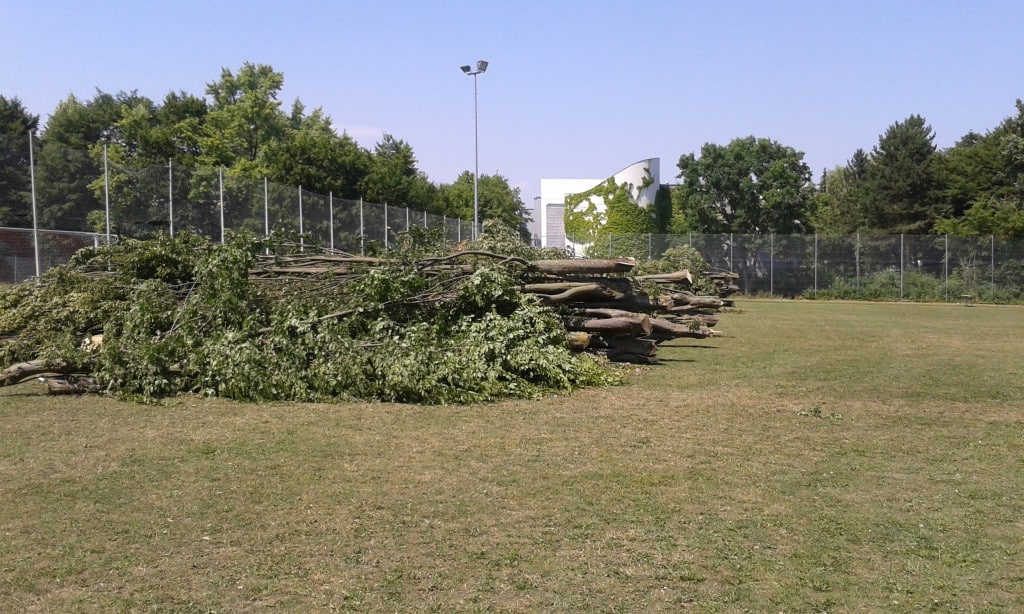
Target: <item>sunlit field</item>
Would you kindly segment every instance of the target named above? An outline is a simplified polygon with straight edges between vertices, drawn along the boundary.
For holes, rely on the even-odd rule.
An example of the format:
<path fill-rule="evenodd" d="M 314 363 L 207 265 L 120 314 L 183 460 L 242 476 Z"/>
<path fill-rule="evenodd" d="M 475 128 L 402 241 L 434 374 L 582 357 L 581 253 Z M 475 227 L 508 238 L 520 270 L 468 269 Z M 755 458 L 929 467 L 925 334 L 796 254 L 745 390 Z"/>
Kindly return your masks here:
<path fill-rule="evenodd" d="M 199 398 L 178 398 L 159 405 L 136 405 L 100 397 L 47 397 L 38 383 L 0 390 L 0 610 L 48 612 L 103 611 L 597 611 L 1015 611 L 1024 604 L 1024 307 L 743 300 L 737 310 L 722 315 L 718 338 L 678 341 L 661 348 L 662 365 L 629 370 L 626 385 L 540 400 L 454 407 L 365 404 L 325 405 L 250 405 Z"/>

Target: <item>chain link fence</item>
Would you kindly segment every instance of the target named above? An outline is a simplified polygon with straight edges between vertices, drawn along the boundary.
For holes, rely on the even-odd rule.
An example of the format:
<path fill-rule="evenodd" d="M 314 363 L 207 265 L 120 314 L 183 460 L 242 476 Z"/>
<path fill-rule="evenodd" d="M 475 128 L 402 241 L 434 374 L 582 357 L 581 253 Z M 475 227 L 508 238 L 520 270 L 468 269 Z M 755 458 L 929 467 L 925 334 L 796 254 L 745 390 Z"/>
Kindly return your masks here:
<path fill-rule="evenodd" d="M 641 260 L 660 258 L 669 248 L 685 246 L 696 250 L 715 269 L 739 274 L 738 284 L 744 294 L 789 297 L 797 296 L 889 300 L 1009 302 L 1024 302 L 1024 241 L 1001 240 L 994 237 L 957 237 L 945 235 L 851 235 L 845 236 L 795 235 L 705 234 L 692 233 L 685 235 L 605 235 L 579 252 L 566 253 L 575 257 L 633 257 Z"/>
<path fill-rule="evenodd" d="M 0 282 L 17 282 L 46 271 L 49 267 L 66 262 L 77 249 L 124 237 L 146 239 L 161 233 L 174 234 L 186 229 L 223 242 L 231 230 L 263 234 L 275 233 L 299 244 L 358 254 L 392 246 L 398 234 L 417 227 L 441 230 L 448 241 L 455 244 L 473 236 L 473 223 L 462 219 L 432 214 L 400 205 L 371 203 L 312 192 L 301 187 L 236 177 L 220 168 L 192 167 L 172 164 L 132 169 L 112 159 L 106 148 L 88 151 L 49 146 L 38 153 L 41 160 L 28 155 L 24 169 L 10 169 L 31 178 L 31 187 L 6 196 L 0 207 L 9 228 L 0 229 Z"/>
<path fill-rule="evenodd" d="M 398 235 L 416 226 L 441 231 L 448 242 L 457 243 L 474 236 L 472 221 L 430 213 L 391 203 L 381 204 L 341 198 L 268 181 L 235 177 L 221 168 L 193 167 L 172 164 L 133 169 L 114 160 L 106 148 L 96 147 L 89 151 L 50 146 L 42 149 L 36 159 L 27 141 L 25 167 L 10 169 L 12 175 L 24 174 L 25 188 L 0 196 L 0 223 L 11 227 L 0 232 L 0 282 L 18 282 L 67 261 L 75 250 L 122 237 L 145 239 L 164 233 L 174 234 L 186 229 L 223 242 L 231 230 L 263 234 L 275 233 L 299 244 L 358 254 L 392 246 Z"/>
<path fill-rule="evenodd" d="M 0 227 L 0 283 L 17 283 L 38 275 L 52 267 L 66 263 L 74 253 L 83 248 L 105 245 L 108 237 L 102 234 L 82 232 L 51 230 L 40 230 L 36 232 L 31 229 Z M 118 237 L 110 236 L 111 243 L 116 243 Z"/>
<path fill-rule="evenodd" d="M 170 163 L 165 169 L 127 169 L 108 163 L 108 174 L 113 186 L 109 190 L 112 232 L 135 238 L 144 238 L 160 231 L 172 233 L 186 229 L 223 241 L 228 231 L 245 231 L 257 234 L 277 233 L 301 243 L 309 242 L 320 247 L 355 253 L 364 253 L 369 245 L 376 244 L 386 248 L 393 244 L 397 234 L 416 226 L 429 229 L 443 229 L 446 238 L 454 243 L 472 236 L 472 222 L 395 205 L 372 203 L 313 192 L 298 186 L 287 186 L 271 182 L 230 176 L 221 168 L 177 168 Z"/>

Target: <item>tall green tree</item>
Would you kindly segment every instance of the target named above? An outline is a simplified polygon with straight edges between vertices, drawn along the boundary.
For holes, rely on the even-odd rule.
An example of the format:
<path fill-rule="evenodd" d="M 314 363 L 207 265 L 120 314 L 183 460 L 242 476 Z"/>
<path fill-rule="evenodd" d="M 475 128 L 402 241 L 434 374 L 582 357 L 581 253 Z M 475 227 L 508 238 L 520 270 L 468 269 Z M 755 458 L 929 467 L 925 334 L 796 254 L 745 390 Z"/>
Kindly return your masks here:
<path fill-rule="evenodd" d="M 529 231 L 527 225 L 529 214 L 521 197 L 520 188 L 511 186 L 506 178 L 500 174 L 480 176 L 478 182 L 479 217 L 481 222 L 490 221 L 497 222 L 509 228 L 515 229 L 524 240 L 529 240 Z M 436 204 L 433 210 L 437 213 L 469 220 L 473 220 L 473 172 L 464 170 L 453 183 L 439 186 Z"/>
<path fill-rule="evenodd" d="M 282 137 L 269 144 L 265 151 L 265 162 L 272 180 L 287 185 L 300 185 L 312 191 L 324 193 L 332 192 L 338 197 L 352 199 L 361 196 L 360 185 L 366 178 L 371 164 L 371 155 L 344 132 L 339 136 L 333 128 L 331 120 L 319 107 L 306 117 L 301 102 L 296 101 L 289 122 L 289 131 Z"/>
<path fill-rule="evenodd" d="M 207 85 L 206 92 L 212 101 L 199 142 L 202 149 L 201 163 L 210 166 L 224 166 L 238 176 L 263 179 L 268 170 L 259 157 L 265 146 L 284 137 L 289 128 L 287 118 L 281 109 L 281 102 L 278 97 L 284 83 L 284 75 L 270 66 L 245 62 L 236 74 L 226 68 L 222 69 L 221 78 Z"/>
<path fill-rule="evenodd" d="M 389 134 L 384 134 L 382 140 L 376 144 L 371 158 L 369 170 L 362 183 L 362 188 L 366 198 L 371 202 L 380 203 L 426 210 L 436 198 L 436 189 L 426 176 L 417 167 L 417 162 L 413 149 L 408 143 Z"/>
<path fill-rule="evenodd" d="M 88 216 L 90 212 L 103 210 L 104 206 L 93 185 L 103 174 L 102 145 L 125 147 L 126 143 L 123 132 L 118 125 L 127 109 L 152 106 L 151 102 L 134 92 L 120 92 L 112 94 L 97 90 L 94 98 L 83 102 L 72 95 L 60 103 L 52 114 L 41 137 L 41 149 L 37 161 L 37 194 L 39 202 L 40 225 L 54 229 L 83 230 L 88 227 Z"/>
<path fill-rule="evenodd" d="M 31 208 L 31 179 L 29 147 L 29 139 L 38 126 L 38 116 L 31 115 L 25 108 L 17 97 L 11 98 L 0 96 L 0 226 L 29 227 L 32 221 Z"/>
<path fill-rule="evenodd" d="M 813 214 L 811 226 L 817 232 L 833 235 L 851 234 L 867 228 L 869 215 L 867 180 L 868 167 L 870 163 L 870 156 L 862 149 L 857 149 L 846 165 L 823 172 L 819 190 L 816 196 L 817 205 Z"/>
<path fill-rule="evenodd" d="M 933 130 L 920 115 L 912 115 L 905 120 L 892 124 L 879 138 L 879 142 L 873 149 L 867 169 L 866 184 L 869 202 L 868 224 L 874 229 L 894 233 L 920 233 L 929 231 L 934 222 L 941 214 L 939 196 L 941 191 L 935 166 L 936 152 Z"/>
<path fill-rule="evenodd" d="M 711 233 L 791 233 L 803 231 L 812 208 L 814 189 L 809 168 L 803 160 L 803 153 L 771 140 L 750 136 L 736 139 L 724 146 L 707 142 L 701 149 L 699 158 L 692 153 L 680 157 L 678 165 L 680 182 L 673 199 L 673 232 L 693 230 Z"/>
<path fill-rule="evenodd" d="M 994 129 L 983 135 L 971 132 L 939 157 L 938 167 L 944 189 L 942 194 L 948 215 L 936 224 L 935 231 L 953 234 L 989 234 L 1007 238 L 1024 236 L 1024 103 L 1019 98 L 1016 102 L 1016 114 L 1006 118 Z"/>

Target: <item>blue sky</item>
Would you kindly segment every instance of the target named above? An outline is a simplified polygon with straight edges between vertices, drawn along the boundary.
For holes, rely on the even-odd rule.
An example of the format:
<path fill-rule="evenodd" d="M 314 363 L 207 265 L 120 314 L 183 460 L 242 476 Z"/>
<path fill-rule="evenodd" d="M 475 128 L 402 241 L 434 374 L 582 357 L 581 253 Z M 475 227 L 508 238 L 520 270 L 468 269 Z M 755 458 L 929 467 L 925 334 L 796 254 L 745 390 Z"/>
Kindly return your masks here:
<path fill-rule="evenodd" d="M 689 1 L 352 2 L 250 1 L 192 2 L 0 0 L 0 95 L 17 98 L 43 120 L 68 93 L 89 99 L 97 88 L 110 92 L 134 90 L 158 102 L 171 90 L 199 94 L 227 68 L 235 70 L 246 61 L 271 65 L 285 75 L 284 108 L 299 97 L 309 110 L 321 106 L 337 127 L 371 148 L 385 131 L 412 144 L 421 168 L 434 182 L 449 182 L 473 165 L 473 85 L 458 67 L 485 58 L 491 66 L 479 79 L 480 173 L 500 173 L 520 188 L 527 204 L 538 194 L 540 177 L 605 177 L 642 158 L 661 157 L 662 181 L 671 181 L 680 155 L 749 135 L 773 139 L 803 152 L 815 175 L 847 160 L 857 148 L 870 149 L 889 125 L 918 113 L 935 129 L 937 146 L 948 147 L 969 130 L 984 132 L 1015 112 L 1014 100 L 1024 96 L 1024 3 L 1017 1 Z"/>

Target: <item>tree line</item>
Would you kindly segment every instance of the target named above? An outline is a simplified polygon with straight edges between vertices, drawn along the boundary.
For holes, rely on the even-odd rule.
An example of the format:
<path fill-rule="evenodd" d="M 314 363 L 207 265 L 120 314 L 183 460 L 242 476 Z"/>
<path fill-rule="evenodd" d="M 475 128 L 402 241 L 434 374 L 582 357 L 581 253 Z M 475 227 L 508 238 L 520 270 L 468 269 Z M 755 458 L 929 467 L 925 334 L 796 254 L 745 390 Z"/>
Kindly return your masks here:
<path fill-rule="evenodd" d="M 888 127 L 871 150 L 857 149 L 845 165 L 825 170 L 816 185 L 801 152 L 769 139 L 750 137 L 735 139 L 727 145 L 705 144 L 698 155 L 681 155 L 678 180 L 659 217 L 668 232 L 751 233 L 795 233 L 816 232 L 829 235 L 861 233 L 890 234 L 916 234 L 991 235 L 1003 238 L 1024 238 L 1024 103 L 1017 99 L 1015 113 L 984 134 L 970 132 L 945 151 L 936 148 L 934 131 L 921 115 L 913 115 Z"/>
<path fill-rule="evenodd" d="M 159 104 L 135 92 L 98 93 L 87 101 L 70 96 L 58 105 L 36 139 L 36 164 L 40 226 L 80 230 L 103 206 L 102 150 L 121 169 L 141 169 L 168 165 L 225 169 L 228 178 L 264 179 L 346 199 L 360 198 L 462 219 L 473 218 L 473 174 L 465 170 L 452 184 L 435 184 L 418 168 L 414 150 L 408 142 L 385 133 L 371 150 L 358 145 L 344 130 L 340 135 L 320 107 L 309 112 L 297 98 L 287 112 L 278 97 L 285 81 L 283 74 L 266 65 L 246 63 L 235 72 L 224 68 L 218 80 L 208 83 L 203 96 L 171 91 Z M 871 150 L 857 149 L 846 164 L 824 170 L 817 183 L 801 152 L 771 139 L 747 136 L 724 145 L 709 143 L 679 158 L 677 183 L 661 192 L 654 208 L 647 212 L 609 212 L 606 232 L 631 233 L 817 233 L 835 235 L 855 233 L 989 235 L 1005 238 L 1024 237 L 1024 103 L 1017 99 L 1015 113 L 984 134 L 969 132 L 948 149 L 938 149 L 932 127 L 918 114 L 888 126 Z M 39 117 L 28 112 L 17 98 L 0 97 L 0 226 L 31 225 L 27 140 L 39 127 Z M 519 190 L 498 174 L 479 177 L 480 218 L 499 221 L 525 235 L 528 215 Z"/>
<path fill-rule="evenodd" d="M 103 185 L 104 148 L 108 162 L 123 172 L 157 167 L 222 168 L 229 179 L 270 181 L 344 199 L 363 199 L 461 219 L 473 219 L 473 173 L 465 170 L 452 184 L 435 184 L 419 169 L 412 145 L 387 133 L 370 149 L 364 148 L 344 131 L 339 134 L 321 107 L 309 112 L 299 98 L 285 111 L 279 98 L 285 76 L 268 65 L 246 63 L 237 70 L 223 69 L 219 79 L 207 84 L 203 97 L 181 91 L 168 93 L 160 103 L 132 91 L 113 94 L 99 90 L 87 101 L 71 95 L 59 103 L 44 126 L 14 97 L 0 96 L 0 226 L 29 227 L 32 221 L 28 135 L 33 136 L 39 224 L 43 228 L 78 230 L 95 225 L 104 208 L 104 189 L 109 189 L 117 200 L 118 186 Z M 499 174 L 478 177 L 480 218 L 503 223 L 525 235 L 527 215 L 520 191 Z M 186 189 L 194 193 L 205 188 L 197 176 Z"/>

